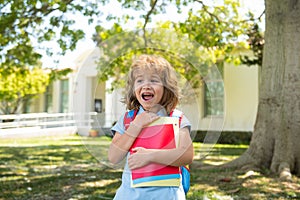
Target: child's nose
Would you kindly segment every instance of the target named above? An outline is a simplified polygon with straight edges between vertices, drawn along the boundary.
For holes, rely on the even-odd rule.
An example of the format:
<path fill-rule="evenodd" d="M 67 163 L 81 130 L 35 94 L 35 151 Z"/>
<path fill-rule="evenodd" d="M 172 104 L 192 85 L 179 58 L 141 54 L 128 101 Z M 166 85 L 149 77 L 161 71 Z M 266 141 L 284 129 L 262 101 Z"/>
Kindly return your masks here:
<path fill-rule="evenodd" d="M 141 87 L 145 89 L 146 88 L 150 88 L 150 84 L 146 83 Z"/>
<path fill-rule="evenodd" d="M 151 87 L 151 81 L 145 81 L 142 87 L 144 88 L 148 88 Z"/>

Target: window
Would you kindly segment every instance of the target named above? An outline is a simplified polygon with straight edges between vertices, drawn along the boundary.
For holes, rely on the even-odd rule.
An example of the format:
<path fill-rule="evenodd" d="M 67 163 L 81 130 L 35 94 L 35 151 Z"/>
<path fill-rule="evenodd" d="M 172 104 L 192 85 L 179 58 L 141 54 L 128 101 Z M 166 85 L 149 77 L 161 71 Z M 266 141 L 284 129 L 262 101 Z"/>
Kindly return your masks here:
<path fill-rule="evenodd" d="M 53 111 L 53 84 L 49 84 L 51 85 L 48 85 L 45 93 L 45 104 L 44 111 L 48 113 L 52 113 Z"/>
<path fill-rule="evenodd" d="M 63 80 L 61 80 L 60 83 L 60 112 L 64 113 L 68 112 L 69 93 L 69 80 L 67 79 Z"/>
<path fill-rule="evenodd" d="M 31 101 L 28 99 L 27 99 L 23 101 L 23 109 L 22 113 L 30 113 L 31 111 L 30 107 L 31 105 Z"/>
<path fill-rule="evenodd" d="M 102 99 L 95 99 L 94 106 L 96 107 L 94 108 L 95 112 L 100 113 L 102 112 Z"/>
<path fill-rule="evenodd" d="M 222 116 L 224 113 L 224 86 L 223 79 L 218 79 L 220 80 L 208 80 L 205 82 L 204 93 L 204 116 Z M 220 71 L 222 78 L 223 76 L 223 65 L 219 64 L 221 65 L 218 65 L 219 73 Z"/>

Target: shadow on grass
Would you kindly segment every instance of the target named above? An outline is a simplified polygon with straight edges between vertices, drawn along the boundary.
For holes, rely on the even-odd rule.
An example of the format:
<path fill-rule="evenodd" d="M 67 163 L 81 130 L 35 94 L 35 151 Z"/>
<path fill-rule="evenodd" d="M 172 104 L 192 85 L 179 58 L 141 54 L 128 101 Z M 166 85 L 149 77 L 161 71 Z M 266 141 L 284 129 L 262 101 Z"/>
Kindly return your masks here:
<path fill-rule="evenodd" d="M 0 199 L 93 199 L 112 199 L 116 190 L 120 184 L 121 170 L 108 168 L 99 163 L 87 149 L 86 145 L 88 141 L 97 141 L 103 145 L 99 145 L 92 143 L 87 144 L 93 149 L 98 149 L 99 155 L 106 156 L 109 143 L 108 139 L 96 138 L 69 137 L 58 141 L 53 140 L 49 141 L 41 139 L 32 141 L 22 142 L 18 141 L 19 145 L 8 145 L 2 141 L 0 143 Z M 95 148 L 91 145 L 96 145 Z"/>
<path fill-rule="evenodd" d="M 121 183 L 121 178 L 122 170 L 110 168 L 103 163 L 107 155 L 107 150 L 111 140 L 105 137 L 94 138 L 75 136 L 59 138 L 35 138 L 21 141 L 3 140 L 0 141 L 0 199 L 29 200 L 33 200 L 98 199 L 112 199 L 117 189 Z M 253 172 L 249 174 L 238 170 L 212 169 L 205 169 L 201 167 L 218 163 L 223 163 L 231 160 L 237 157 L 247 149 L 247 146 L 233 145 L 216 145 L 206 156 L 204 159 L 196 159 L 194 163 L 199 163 L 200 168 L 191 168 L 192 179 L 191 180 L 191 188 L 187 196 L 187 200 L 206 199 L 288 199 L 296 199 L 300 197 L 299 186 L 299 179 L 295 179 L 294 183 L 281 183 L 275 178 L 267 172 L 263 173 Z M 195 143 L 195 151 L 196 155 L 205 153 L 200 147 L 198 143 Z"/>
<path fill-rule="evenodd" d="M 240 199 L 267 199 L 300 199 L 300 179 L 295 176 L 293 182 L 282 182 L 273 174 L 269 170 L 259 171 L 247 171 L 239 169 L 226 169 L 219 167 L 224 163 L 228 162 L 238 157 L 247 150 L 248 146 L 242 145 L 230 145 L 218 144 L 208 153 L 206 153 L 204 157 L 199 156 L 204 153 L 199 146 L 195 150 L 197 156 L 198 153 L 198 157 L 191 166 L 191 190 L 188 195 L 188 199 L 196 199 L 202 196 L 202 199 Z"/>

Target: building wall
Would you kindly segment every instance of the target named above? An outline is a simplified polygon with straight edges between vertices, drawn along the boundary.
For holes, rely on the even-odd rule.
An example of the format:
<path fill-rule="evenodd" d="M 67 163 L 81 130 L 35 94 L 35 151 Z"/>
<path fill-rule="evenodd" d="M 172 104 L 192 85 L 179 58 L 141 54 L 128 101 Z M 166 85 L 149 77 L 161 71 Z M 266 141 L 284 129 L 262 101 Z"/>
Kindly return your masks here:
<path fill-rule="evenodd" d="M 57 113 L 59 112 L 60 102 L 60 81 L 57 81 L 53 82 L 53 100 L 52 98 L 53 104 L 53 113 Z"/>
<path fill-rule="evenodd" d="M 227 65 L 225 71 L 224 77 L 225 81 L 225 92 L 226 90 L 225 105 L 226 103 L 225 110 L 226 115 L 225 122 L 225 129 L 235 131 L 245 130 L 246 131 L 251 131 L 253 130 L 256 117 L 258 102 L 258 79 L 259 75 L 257 66 L 250 66 L 252 67 L 244 66 L 239 66 Z"/>
<path fill-rule="evenodd" d="M 121 89 L 117 89 L 112 92 L 106 93 L 105 100 L 106 98 L 105 111 L 105 125 L 106 127 L 110 127 L 125 113 L 126 109 L 125 105 L 121 102 L 123 98 L 124 91 L 121 87 Z M 109 89 L 111 85 L 112 81 L 113 80 L 108 80 L 106 85 L 106 89 Z"/>
<path fill-rule="evenodd" d="M 38 95 L 36 98 L 32 99 L 29 110 L 30 113 L 34 113 L 43 112 L 44 99 L 44 95 L 40 94 L 42 95 Z"/>
<path fill-rule="evenodd" d="M 253 131 L 256 116 L 258 101 L 258 67 L 254 66 L 253 67 L 243 66 L 237 66 L 226 64 L 224 67 L 224 73 L 223 77 L 225 94 L 224 97 L 224 117 L 206 116 L 204 114 L 204 84 L 201 88 L 195 89 L 189 88 L 190 92 L 180 100 L 182 103 L 177 107 L 182 110 L 191 122 L 192 126 L 192 130 L 208 130 L 215 131 L 213 130 L 232 131 Z M 118 90 L 106 97 L 109 104 L 106 104 L 108 115 L 112 116 L 113 120 L 117 120 L 125 111 L 124 106 L 120 101 L 122 97 L 122 91 Z"/>
<path fill-rule="evenodd" d="M 53 106 L 51 111 L 48 112 L 51 113 L 60 113 L 61 111 L 61 80 L 57 80 L 52 83 L 53 84 L 52 101 Z M 30 113 L 34 113 L 47 112 L 45 109 L 46 104 L 45 93 L 38 95 L 37 98 L 34 98 L 30 106 Z M 68 80 L 69 88 L 69 97 L 68 108 L 68 112 L 72 112 L 73 108 L 72 99 L 73 93 L 73 81 L 72 76 L 68 76 L 64 78 L 67 80 Z"/>
<path fill-rule="evenodd" d="M 221 129 L 227 131 L 252 131 L 255 121 L 258 102 L 258 67 L 236 66 L 226 64 L 224 67 L 224 85 L 225 89 L 224 112 L 224 118 L 208 116 L 204 116 L 204 88 L 192 89 L 188 89 L 191 91 L 178 107 L 184 112 L 191 122 L 193 130 L 208 130 Z M 79 113 L 80 118 L 85 113 L 95 111 L 95 99 L 102 99 L 102 112 L 97 114 L 94 125 L 93 123 L 94 128 L 109 127 L 124 113 L 125 107 L 121 101 L 123 95 L 123 88 L 108 94 L 107 90 L 111 84 L 111 79 L 105 83 L 99 83 L 97 79 L 97 66 L 96 62 L 100 55 L 99 49 L 95 49 L 84 53 L 78 60 L 78 65 L 74 73 L 69 76 L 69 112 Z M 60 88 L 59 81 L 55 81 L 53 91 L 53 112 L 59 112 L 60 100 Z M 32 106 L 32 112 L 44 112 L 44 99 L 42 94 Z"/>
<path fill-rule="evenodd" d="M 224 117 L 204 116 L 204 87 L 197 89 L 197 96 L 198 100 L 197 103 L 193 102 L 182 106 L 185 112 L 189 116 L 193 126 L 193 130 L 206 130 L 241 131 L 253 131 L 255 122 L 258 103 L 258 78 L 259 74 L 257 66 L 247 67 L 249 66 L 236 66 L 228 64 L 225 64 L 224 69 L 223 82 L 224 80 Z"/>

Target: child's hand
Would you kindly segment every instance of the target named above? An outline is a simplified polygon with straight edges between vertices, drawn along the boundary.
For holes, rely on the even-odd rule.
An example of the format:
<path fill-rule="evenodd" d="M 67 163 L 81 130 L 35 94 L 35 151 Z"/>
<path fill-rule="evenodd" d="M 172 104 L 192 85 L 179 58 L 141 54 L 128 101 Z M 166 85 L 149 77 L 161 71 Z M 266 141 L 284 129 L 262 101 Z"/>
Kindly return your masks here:
<path fill-rule="evenodd" d="M 143 128 L 145 126 L 158 119 L 160 117 L 155 113 L 147 111 L 144 111 L 144 112 L 136 116 L 136 117 L 132 123 L 137 126 L 141 128 Z"/>
<path fill-rule="evenodd" d="M 150 150 L 146 149 L 142 147 L 135 147 L 137 148 L 133 148 L 132 150 L 134 153 L 129 156 L 128 161 L 128 165 L 131 170 L 139 168 L 144 166 L 150 163 L 150 159 L 149 156 Z"/>

